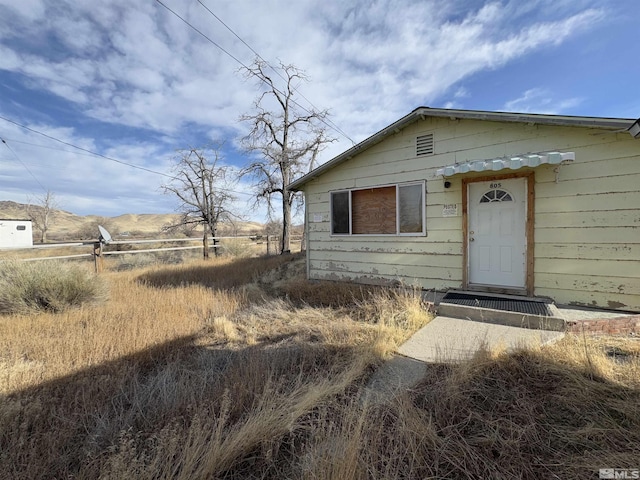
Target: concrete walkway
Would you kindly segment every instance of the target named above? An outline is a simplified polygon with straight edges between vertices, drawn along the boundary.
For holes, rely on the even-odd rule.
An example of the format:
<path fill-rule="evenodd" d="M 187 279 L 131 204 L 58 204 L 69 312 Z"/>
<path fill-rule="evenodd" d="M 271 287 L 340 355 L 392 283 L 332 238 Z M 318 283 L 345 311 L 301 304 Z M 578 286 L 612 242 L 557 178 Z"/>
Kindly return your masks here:
<path fill-rule="evenodd" d="M 511 349 L 522 346 L 531 346 L 544 344 L 558 340 L 564 336 L 563 332 L 530 329 L 473 321 L 441 316 L 437 316 L 428 324 L 417 332 L 399 348 L 398 354 L 381 366 L 372 377 L 367 387 L 367 399 L 382 403 L 402 390 L 406 390 L 422 378 L 429 363 L 447 363 L 463 361 L 470 358 L 484 347 L 490 350 L 496 348 Z"/>
<path fill-rule="evenodd" d="M 398 353 L 404 356 L 429 363 L 444 362 L 454 362 L 470 358 L 483 346 L 490 350 L 496 348 L 503 348 L 510 349 L 522 346 L 540 345 L 561 338 L 564 333 L 555 331 L 537 330 L 494 324 L 441 316 L 438 316 L 417 332 L 399 348 Z"/>

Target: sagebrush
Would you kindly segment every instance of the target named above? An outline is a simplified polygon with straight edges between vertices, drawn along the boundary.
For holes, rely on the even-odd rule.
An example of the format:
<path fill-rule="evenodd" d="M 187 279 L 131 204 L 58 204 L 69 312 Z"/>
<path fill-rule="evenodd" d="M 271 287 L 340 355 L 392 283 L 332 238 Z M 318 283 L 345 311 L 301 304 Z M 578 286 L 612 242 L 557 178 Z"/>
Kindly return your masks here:
<path fill-rule="evenodd" d="M 34 262 L 24 262 L 16 259 L 0 262 L 0 314 L 23 314 L 41 311 L 60 312 L 69 308 L 104 300 L 107 294 L 107 286 L 103 279 L 89 272 L 86 265 L 75 265 L 68 263 L 46 261 Z"/>

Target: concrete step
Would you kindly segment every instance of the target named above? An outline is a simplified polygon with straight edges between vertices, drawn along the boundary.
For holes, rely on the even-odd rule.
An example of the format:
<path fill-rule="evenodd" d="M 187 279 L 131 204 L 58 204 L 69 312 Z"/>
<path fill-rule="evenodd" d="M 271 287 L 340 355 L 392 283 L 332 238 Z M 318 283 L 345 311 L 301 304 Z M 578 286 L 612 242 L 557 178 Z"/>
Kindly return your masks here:
<path fill-rule="evenodd" d="M 482 293 L 478 295 L 525 302 L 538 302 L 546 304 L 548 314 L 544 315 L 501 310 L 476 306 L 461 305 L 447 302 L 446 294 L 436 306 L 437 314 L 442 316 L 515 327 L 534 329 L 539 330 L 566 331 L 566 322 L 550 300 L 525 297 L 502 295 L 495 295 Z M 471 292 L 455 292 L 457 293 L 474 294 Z"/>

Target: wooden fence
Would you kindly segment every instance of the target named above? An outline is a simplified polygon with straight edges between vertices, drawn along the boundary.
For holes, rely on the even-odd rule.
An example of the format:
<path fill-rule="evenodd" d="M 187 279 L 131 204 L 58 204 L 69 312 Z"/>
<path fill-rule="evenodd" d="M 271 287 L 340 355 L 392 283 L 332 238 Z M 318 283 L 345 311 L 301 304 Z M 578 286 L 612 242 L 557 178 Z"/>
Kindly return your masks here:
<path fill-rule="evenodd" d="M 87 258 L 93 257 L 95 271 L 99 273 L 103 268 L 103 261 L 106 256 L 128 255 L 146 253 L 155 253 L 203 249 L 203 238 L 169 238 L 126 240 L 117 240 L 106 243 L 95 240 L 76 242 L 38 244 L 28 247 L 14 247 L 0 248 L 0 253 L 5 252 L 11 253 L 20 252 L 20 261 L 61 260 Z M 244 245 L 253 249 L 253 253 L 258 254 L 272 255 L 280 253 L 280 236 L 257 236 L 209 237 L 209 248 L 224 253 L 226 249 L 233 255 L 238 247 L 238 242 L 244 242 Z M 90 248 L 89 252 L 74 254 L 29 257 L 23 254 L 28 251 L 50 249 L 77 249 Z M 149 248 L 130 248 L 135 245 L 170 244 L 177 243 L 200 243 L 196 245 L 178 246 L 173 245 Z M 299 245 L 303 237 L 292 235 L 290 243 Z"/>

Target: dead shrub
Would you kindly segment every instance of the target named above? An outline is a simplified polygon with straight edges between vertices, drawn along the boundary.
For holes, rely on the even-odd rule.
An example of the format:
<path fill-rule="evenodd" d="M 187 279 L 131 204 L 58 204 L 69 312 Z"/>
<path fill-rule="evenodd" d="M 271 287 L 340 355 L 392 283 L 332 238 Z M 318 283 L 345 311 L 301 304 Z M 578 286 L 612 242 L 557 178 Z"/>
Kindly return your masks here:
<path fill-rule="evenodd" d="M 249 239 L 241 238 L 225 238 L 220 241 L 220 247 L 222 251 L 222 255 L 234 258 L 245 258 L 255 256 L 257 249 L 257 245 Z"/>
<path fill-rule="evenodd" d="M 88 267 L 60 262 L 43 261 L 37 262 L 27 262 L 16 260 L 11 260 L 0 263 L 0 314 L 24 314 L 43 311 L 60 312 L 69 308 L 97 302 L 105 299 L 107 295 L 107 287 L 103 279 L 89 272 Z"/>

